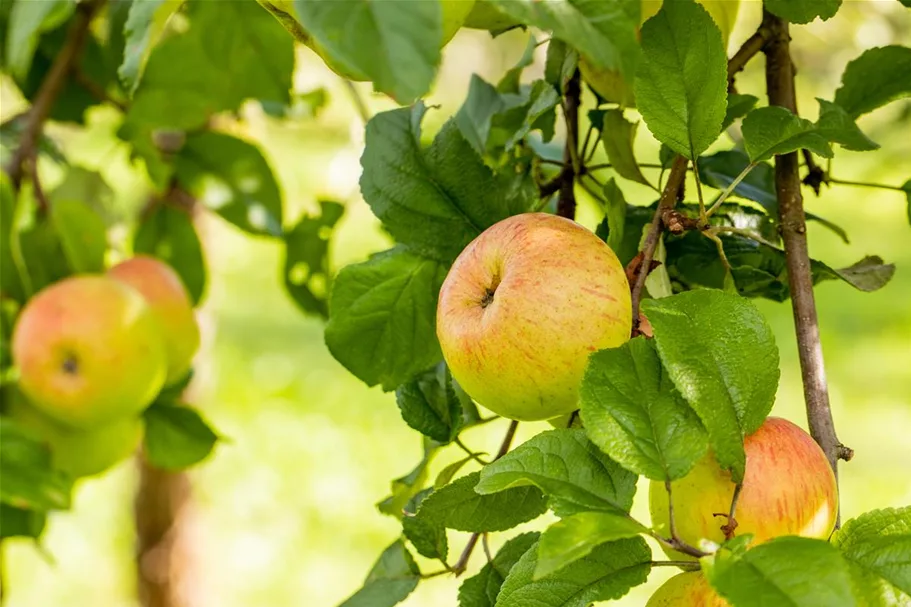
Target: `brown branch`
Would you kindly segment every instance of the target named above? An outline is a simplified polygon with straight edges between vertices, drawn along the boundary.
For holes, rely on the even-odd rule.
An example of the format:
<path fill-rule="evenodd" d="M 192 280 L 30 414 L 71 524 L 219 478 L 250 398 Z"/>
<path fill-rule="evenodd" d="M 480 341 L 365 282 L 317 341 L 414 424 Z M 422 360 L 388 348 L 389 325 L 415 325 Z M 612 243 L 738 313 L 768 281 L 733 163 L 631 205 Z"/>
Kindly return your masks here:
<path fill-rule="evenodd" d="M 110 96 L 104 88 L 89 77 L 78 65 L 73 65 L 73 77 L 76 82 L 85 89 L 94 97 L 99 101 L 106 102 L 123 112 L 127 110 L 126 104 Z"/>
<path fill-rule="evenodd" d="M 86 39 L 92 19 L 103 4 L 103 0 L 94 0 L 77 4 L 75 18 L 70 26 L 63 46 L 55 58 L 36 95 L 33 103 L 27 114 L 27 119 L 17 148 L 5 169 L 14 187 L 18 189 L 22 179 L 24 164 L 37 156 L 37 146 L 43 125 L 50 113 L 56 100 L 62 89 L 67 78 L 80 55 Z"/>
<path fill-rule="evenodd" d="M 729 90 L 733 87 L 733 83 L 736 75 L 743 70 L 749 61 L 763 49 L 763 47 L 772 36 L 772 31 L 764 22 L 751 37 L 749 37 L 728 62 L 728 70 L 727 68 Z"/>
<path fill-rule="evenodd" d="M 775 157 L 775 178 L 779 207 L 779 229 L 784 246 L 808 420 L 811 434 L 824 452 L 837 478 L 837 463 L 840 455 L 845 454 L 838 440 L 830 408 L 812 279 L 806 232 L 806 220 L 800 186 L 798 153 L 793 152 Z M 783 20 L 764 10 L 763 23 L 773 34 L 764 51 L 766 55 L 766 83 L 770 103 L 786 108 L 796 114 L 796 98 L 793 66 L 790 54 L 788 24 Z"/>
<path fill-rule="evenodd" d="M 578 113 L 581 95 L 580 73 L 578 68 L 567 83 L 563 104 L 563 110 L 566 127 L 566 139 L 564 153 L 564 167 L 559 176 L 560 180 L 559 197 L 557 204 L 557 215 L 571 219 L 575 219 L 576 201 L 574 189 L 576 173 L 580 165 L 578 157 Z"/>
<path fill-rule="evenodd" d="M 473 533 L 470 537 L 458 560 L 451 570 L 456 576 L 461 575 L 466 570 L 468 562 L 481 536 L 481 533 Z M 518 421 L 513 420 L 510 424 L 496 455 L 494 460 L 500 459 L 508 452 L 515 435 L 518 425 Z"/>

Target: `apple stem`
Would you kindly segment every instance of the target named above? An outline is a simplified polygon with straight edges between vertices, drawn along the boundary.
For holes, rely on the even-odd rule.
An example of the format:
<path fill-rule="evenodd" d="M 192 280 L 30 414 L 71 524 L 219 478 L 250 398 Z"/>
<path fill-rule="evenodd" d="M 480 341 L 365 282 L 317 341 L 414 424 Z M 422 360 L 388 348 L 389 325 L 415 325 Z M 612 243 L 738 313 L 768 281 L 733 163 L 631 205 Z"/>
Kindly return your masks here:
<path fill-rule="evenodd" d="M 797 152 L 775 156 L 775 178 L 778 197 L 779 228 L 784 246 L 800 363 L 810 433 L 823 450 L 837 479 L 838 458 L 846 452 L 837 437 L 830 406 L 813 289 L 813 284 L 806 232 L 806 220 L 803 204 Z M 770 104 L 783 107 L 797 115 L 794 69 L 789 47 L 789 32 L 787 22 L 764 10 L 762 26 L 772 33 L 763 50 L 766 55 L 766 84 Z"/>
<path fill-rule="evenodd" d="M 689 571 L 696 571 L 700 569 L 699 564 L 691 561 L 685 561 L 670 560 L 666 561 L 652 561 L 648 564 L 653 567 L 668 566 L 674 566 Z"/>
<path fill-rule="evenodd" d="M 738 525 L 735 515 L 737 505 L 743 486 L 742 482 L 735 485 L 734 491 L 729 512 L 726 516 L 728 522 L 720 528 L 725 535 L 725 539 L 730 540 L 735 536 L 735 531 Z"/>
<path fill-rule="evenodd" d="M 456 576 L 458 576 L 465 572 L 469 560 L 478 542 L 481 537 L 481 533 L 473 533 L 470 537 L 467 543 L 455 565 L 448 569 Z M 504 456 L 509 450 L 516 433 L 518 425 L 518 421 L 512 420 L 503 439 L 496 455 L 494 461 Z"/>

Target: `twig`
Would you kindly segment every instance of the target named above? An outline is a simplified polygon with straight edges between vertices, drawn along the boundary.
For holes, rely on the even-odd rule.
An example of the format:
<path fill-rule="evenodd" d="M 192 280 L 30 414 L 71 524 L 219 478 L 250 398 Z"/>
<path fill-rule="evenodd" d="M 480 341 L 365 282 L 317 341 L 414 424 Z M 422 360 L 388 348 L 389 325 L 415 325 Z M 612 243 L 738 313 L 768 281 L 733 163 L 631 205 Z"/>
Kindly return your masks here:
<path fill-rule="evenodd" d="M 907 191 L 899 186 L 895 186 L 887 184 L 883 184 L 871 182 L 863 182 L 837 179 L 830 176 L 827 176 L 825 183 L 830 184 L 844 185 L 851 186 L 884 189 L 902 192 Z"/>
<path fill-rule="evenodd" d="M 473 533 L 470 537 L 457 562 L 451 569 L 453 573 L 457 576 L 461 575 L 466 570 L 469 559 L 478 542 L 481 535 L 480 533 Z M 515 435 L 519 423 L 513 419 L 510 424 L 494 459 L 494 461 L 501 458 L 508 452 Z"/>
<path fill-rule="evenodd" d="M 19 188 L 23 174 L 23 164 L 37 155 L 37 145 L 43 125 L 50 113 L 56 100 L 84 45 L 92 19 L 103 4 L 103 0 L 95 0 L 77 4 L 75 17 L 68 30 L 66 39 L 40 86 L 28 114 L 18 146 L 5 169 L 15 190 Z"/>
<path fill-rule="evenodd" d="M 124 113 L 127 109 L 126 104 L 110 96 L 104 88 L 92 80 L 78 65 L 73 65 L 73 79 L 84 88 L 94 97 L 100 101 L 109 103 Z"/>
<path fill-rule="evenodd" d="M 757 163 L 751 163 L 738 175 L 734 179 L 715 201 L 705 214 L 710 217 L 726 200 L 731 195 L 735 189 L 742 181 L 757 165 Z"/>
<path fill-rule="evenodd" d="M 482 536 L 482 547 L 485 553 L 487 559 L 489 563 L 493 561 L 493 557 L 490 548 L 488 540 L 488 533 L 484 533 Z"/>
<path fill-rule="evenodd" d="M 677 535 L 673 500 L 672 495 L 672 482 L 666 479 L 665 484 L 668 500 L 668 511 L 670 538 L 664 538 L 653 532 L 649 532 L 652 537 L 664 545 L 680 552 L 696 558 L 700 558 L 709 554 L 688 544 Z"/>
<path fill-rule="evenodd" d="M 280 22 L 296 41 L 309 46 L 311 42 L 311 38 L 294 16 L 279 8 L 268 0 L 257 0 L 260 5 L 269 12 Z"/>
<path fill-rule="evenodd" d="M 700 567 L 698 563 L 691 561 L 683 561 L 670 560 L 666 561 L 652 561 L 648 564 L 653 567 L 666 566 L 673 566 L 692 571 L 698 570 Z"/>
<path fill-rule="evenodd" d="M 754 34 L 748 38 L 736 53 L 729 59 L 727 72 L 728 76 L 728 88 L 732 89 L 735 75 L 743 70 L 749 61 L 762 50 L 763 47 L 771 37 L 772 33 L 770 28 L 763 22 Z"/>
<path fill-rule="evenodd" d="M 571 219 L 575 219 L 576 201 L 574 189 L 575 177 L 581 166 L 578 156 L 578 112 L 581 96 L 580 73 L 577 68 L 567 84 L 563 105 L 563 110 L 566 127 L 566 139 L 564 153 L 564 168 L 558 177 L 560 178 L 559 197 L 557 204 L 557 215 Z"/>
<path fill-rule="evenodd" d="M 352 101 L 360 117 L 365 124 L 367 124 L 371 118 L 371 113 L 355 85 L 351 80 L 343 79 L 343 81 L 352 99 Z"/>
<path fill-rule="evenodd" d="M 473 451 L 466 445 L 464 443 L 460 438 L 456 438 L 453 442 L 467 454 L 469 458 L 475 461 L 481 465 L 486 465 L 488 462 L 481 457 L 480 454 Z"/>
<path fill-rule="evenodd" d="M 775 157 L 775 179 L 779 205 L 779 228 L 784 246 L 808 420 L 811 434 L 824 452 L 837 478 L 837 463 L 841 452 L 830 408 L 822 349 L 820 340 L 806 232 L 806 222 L 800 186 L 798 154 L 794 152 Z M 764 50 L 766 57 L 766 83 L 770 104 L 785 107 L 796 114 L 796 102 L 793 67 L 789 47 L 788 23 L 765 10 L 762 24 L 773 33 Z"/>

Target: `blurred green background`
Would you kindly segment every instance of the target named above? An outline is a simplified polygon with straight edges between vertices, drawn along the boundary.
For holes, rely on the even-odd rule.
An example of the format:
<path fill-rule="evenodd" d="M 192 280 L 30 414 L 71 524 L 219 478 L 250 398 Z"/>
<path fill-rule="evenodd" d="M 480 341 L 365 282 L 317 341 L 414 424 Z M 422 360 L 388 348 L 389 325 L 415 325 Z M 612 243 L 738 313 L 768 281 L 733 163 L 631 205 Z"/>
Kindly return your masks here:
<path fill-rule="evenodd" d="M 323 344 L 321 322 L 300 315 L 281 287 L 279 246 L 246 236 L 216 217 L 200 217 L 211 276 L 201 318 L 206 341 L 199 359 L 195 402 L 228 440 L 220 444 L 213 458 L 191 471 L 192 498 L 180 516 L 176 561 L 171 572 L 188 607 L 334 606 L 358 588 L 377 555 L 400 532 L 398 522 L 377 512 L 374 505 L 388 494 L 390 480 L 408 472 L 420 458 L 422 440 L 401 421 L 393 395 L 367 388 L 334 361 Z M 872 508 L 911 504 L 911 233 L 905 197 L 897 191 L 837 186 L 807 200 L 808 209 L 847 228 L 851 244 L 815 224 L 810 227 L 811 255 L 839 268 L 870 254 L 878 254 L 898 267 L 893 282 L 879 292 L 865 295 L 842 283 L 826 282 L 816 290 L 833 411 L 841 440 L 856 450 L 855 460 L 841 467 L 843 516 L 850 517 Z M 12 541 L 6 550 L 11 607 L 135 607 L 133 496 L 137 481 L 135 465 L 128 461 L 101 478 L 81 483 L 73 511 L 53 516 L 40 550 L 27 541 Z M 251 105 L 243 122 L 227 125 L 261 144 L 283 185 L 290 220 L 315 209 L 318 197 L 338 200 L 348 207 L 333 242 L 332 258 L 335 269 L 389 245 L 357 190 L 364 128 L 341 81 L 306 49 L 300 49 L 295 86 L 301 92 L 325 86 L 330 104 L 315 118 L 278 123 Z M 895 0 L 846 2 L 834 19 L 793 29 L 801 112 L 813 118 L 817 95 L 831 99 L 845 63 L 867 48 L 911 40 L 911 12 Z M 463 30 L 445 50 L 445 61 L 430 104 L 438 104 L 424 124 L 432 132 L 462 104 L 472 72 L 494 81 L 521 56 L 528 34 L 513 31 L 492 41 L 486 33 Z M 863 117 L 859 125 L 884 148 L 879 153 L 859 154 L 838 149 L 833 171 L 837 178 L 900 184 L 911 177 L 911 103 L 905 100 Z M 114 112 L 94 111 L 88 133 L 57 126 L 53 132 L 68 154 L 105 174 L 125 209 L 141 204 L 149 192 L 113 135 L 117 125 Z M 773 327 L 781 350 L 782 379 L 774 412 L 806 426 L 790 303 L 758 302 Z M 458 580 L 441 577 L 424 582 L 403 605 L 410 607 L 454 606 Z M 465 442 L 478 449 L 494 452 L 506 423 L 501 421 L 466 432 Z M 760 2 L 745 2 L 731 45 L 732 50 L 754 30 L 760 18 Z M 761 56 L 738 79 L 738 92 L 764 94 Z M 614 604 L 638 606 L 672 571 L 654 571 L 647 584 Z M 22 106 L 17 94 L 3 79 L 2 114 L 6 118 Z M 594 205 L 580 193 L 579 221 L 593 228 L 600 218 Z M 652 201 L 646 188 L 623 182 L 628 199 L 645 205 Z M 637 146 L 651 160 L 657 157 L 657 145 L 642 128 Z M 392 103 L 358 87 L 373 112 L 391 108 Z M 539 77 L 543 70 L 543 45 L 525 78 Z M 521 424 L 519 440 L 545 429 L 545 424 Z M 459 457 L 456 450 L 435 459 L 434 470 Z M 452 534 L 451 552 L 458 555 L 466 534 Z M 634 512 L 647 517 L 642 490 Z M 485 560 L 478 550 L 472 571 Z M 494 546 L 507 539 L 494 535 Z"/>

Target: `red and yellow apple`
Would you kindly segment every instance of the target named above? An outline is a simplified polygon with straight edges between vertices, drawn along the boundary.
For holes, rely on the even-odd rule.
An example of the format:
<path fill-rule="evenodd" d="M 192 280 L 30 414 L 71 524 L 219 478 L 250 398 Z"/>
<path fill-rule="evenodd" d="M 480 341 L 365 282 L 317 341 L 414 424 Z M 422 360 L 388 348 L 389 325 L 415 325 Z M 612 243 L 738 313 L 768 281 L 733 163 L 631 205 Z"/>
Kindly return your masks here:
<path fill-rule="evenodd" d="M 12 341 L 13 359 L 19 370 L 19 387 L 34 406 L 57 421 L 85 429 L 91 429 L 137 413 L 151 403 L 163 385 L 167 370 L 166 354 L 160 327 L 151 309 L 137 291 L 113 279 L 102 276 L 78 276 L 63 280 L 42 290 L 26 304 L 15 326 Z"/>
<path fill-rule="evenodd" d="M 618 70 L 600 68 L 584 56 L 580 56 L 579 66 L 582 77 L 601 97 L 608 101 L 616 103 L 624 107 L 635 107 L 635 102 L 632 82 L 627 82 Z M 696 0 L 711 16 L 721 31 L 724 47 L 726 49 L 739 12 L 740 0 Z M 641 7 L 640 27 L 660 10 L 663 0 L 642 0 Z"/>
<path fill-rule="evenodd" d="M 834 529 L 838 508 L 838 498 L 835 477 L 822 450 L 807 433 L 794 424 L 781 418 L 769 417 L 757 431 L 745 438 L 746 466 L 744 481 L 735 511 L 736 535 L 753 534 L 753 545 L 785 534 L 826 539 Z M 735 486 L 729 472 L 722 470 L 711 453 L 707 454 L 687 476 L 672 483 L 675 523 L 678 536 L 695 547 L 704 538 L 721 544 L 725 538 L 721 527 L 727 523 L 726 518 L 714 514 L 729 512 Z M 654 529 L 663 536 L 669 536 L 669 507 L 668 495 L 663 482 L 652 481 L 650 487 L 650 511 Z M 672 551 L 666 551 L 674 559 L 690 558 Z"/>
<path fill-rule="evenodd" d="M 437 333 L 445 359 L 455 379 L 472 398 L 491 411 L 515 420 L 546 420 L 578 409 L 578 390 L 589 355 L 596 350 L 618 346 L 629 339 L 631 327 L 630 291 L 624 270 L 613 251 L 591 231 L 570 220 L 543 213 L 528 213 L 507 218 L 488 228 L 465 248 L 451 268 L 441 288 L 437 313 Z"/>
<path fill-rule="evenodd" d="M 193 357 L 200 345 L 200 335 L 189 294 L 177 273 L 166 264 L 154 258 L 146 256 L 138 256 L 114 266 L 109 272 L 109 276 L 133 288 L 141 294 L 150 308 L 160 326 L 167 357 L 167 376 L 164 384 L 168 385 L 182 379 L 190 369 Z"/>
<path fill-rule="evenodd" d="M 10 417 L 21 426 L 31 432 L 34 437 L 48 446 L 52 455 L 52 462 L 55 468 L 67 473 L 74 478 L 78 478 L 100 474 L 131 455 L 136 451 L 142 438 L 143 425 L 140 417 L 133 415 L 121 418 L 107 424 L 88 430 L 73 428 L 57 422 L 28 404 L 20 396 L 12 401 L 9 411 Z"/>
<path fill-rule="evenodd" d="M 711 587 L 701 572 L 695 571 L 678 574 L 666 581 L 652 596 L 647 603 L 645 607 L 729 607 L 729 603 L 719 596 Z"/>

